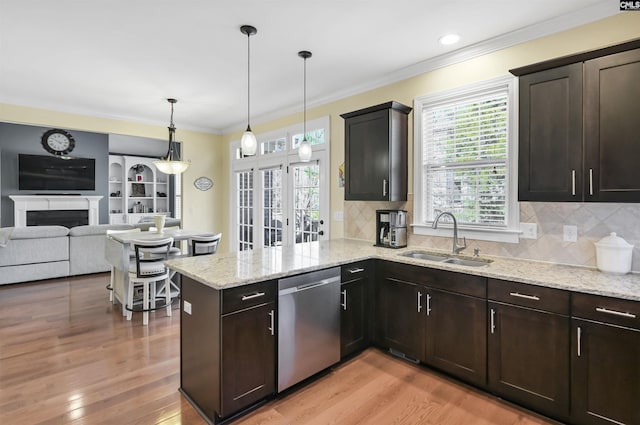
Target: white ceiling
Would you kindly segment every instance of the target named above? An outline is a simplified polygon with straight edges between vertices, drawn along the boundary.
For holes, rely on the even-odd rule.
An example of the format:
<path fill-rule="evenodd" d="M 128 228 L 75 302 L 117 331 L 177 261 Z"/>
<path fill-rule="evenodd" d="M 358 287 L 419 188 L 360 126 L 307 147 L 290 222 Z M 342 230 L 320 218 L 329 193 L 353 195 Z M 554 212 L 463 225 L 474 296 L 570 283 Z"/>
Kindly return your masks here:
<path fill-rule="evenodd" d="M 502 47 L 593 21 L 618 13 L 619 1 L 605 0 L 225 0 L 0 0 L 0 102 L 154 124 L 168 124 L 170 107 L 165 99 L 172 96 L 179 100 L 175 108 L 175 126 L 218 133 L 246 127 L 247 69 L 247 37 L 238 30 L 243 23 L 255 26 L 259 32 L 251 38 L 251 123 L 255 123 L 302 110 L 303 60 L 296 55 L 299 50 L 311 50 L 314 56 L 307 61 L 307 101 L 308 107 L 419 74 L 435 64 L 463 58 L 496 46 Z M 438 38 L 448 32 L 460 33 L 461 42 L 447 47 L 438 44 Z"/>

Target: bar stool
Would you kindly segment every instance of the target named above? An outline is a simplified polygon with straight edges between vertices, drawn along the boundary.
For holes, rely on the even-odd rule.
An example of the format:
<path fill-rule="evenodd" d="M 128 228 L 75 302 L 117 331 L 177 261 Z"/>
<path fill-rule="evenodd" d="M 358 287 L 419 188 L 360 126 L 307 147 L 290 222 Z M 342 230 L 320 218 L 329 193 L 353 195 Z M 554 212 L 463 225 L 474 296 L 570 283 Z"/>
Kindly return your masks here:
<path fill-rule="evenodd" d="M 166 308 L 167 315 L 171 317 L 171 303 L 170 290 L 167 290 L 170 284 L 169 276 L 170 272 L 163 262 L 169 257 L 169 252 L 173 242 L 173 238 L 169 238 L 154 240 L 135 240 L 130 243 L 134 247 L 135 257 L 135 261 L 131 263 L 129 270 L 129 282 L 126 299 L 127 320 L 131 320 L 133 309 L 135 288 L 142 286 L 143 290 L 142 310 L 143 314 L 143 325 L 148 325 L 148 315 L 149 311 L 155 310 L 156 293 L 156 283 L 160 281 L 164 281 L 160 290 L 164 289 L 165 301 L 163 308 Z"/>
<path fill-rule="evenodd" d="M 191 256 L 195 256 L 215 254 L 217 251 L 218 245 L 222 235 L 222 232 L 217 234 L 209 234 L 192 236 L 189 240 L 189 248 Z"/>
<path fill-rule="evenodd" d="M 109 300 L 112 304 L 116 303 L 113 290 L 115 283 L 115 278 L 116 270 L 115 266 L 111 266 L 110 277 L 110 282 L 106 287 L 109 291 Z M 140 230 L 138 227 L 133 229 L 109 229 L 105 231 L 107 236 L 111 234 L 119 233 L 132 232 L 139 232 Z M 130 251 L 130 261 L 135 258 L 135 253 Z"/>

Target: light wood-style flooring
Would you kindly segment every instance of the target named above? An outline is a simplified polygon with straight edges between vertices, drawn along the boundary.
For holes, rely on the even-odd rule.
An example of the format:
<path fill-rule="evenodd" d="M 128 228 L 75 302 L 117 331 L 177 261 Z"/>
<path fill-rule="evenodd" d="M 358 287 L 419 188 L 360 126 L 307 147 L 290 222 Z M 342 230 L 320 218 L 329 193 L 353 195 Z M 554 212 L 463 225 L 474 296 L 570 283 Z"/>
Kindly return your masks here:
<path fill-rule="evenodd" d="M 124 321 L 119 306 L 111 306 L 106 288 L 108 273 L 25 284 L 0 286 L 0 425 L 81 424 L 206 424 L 179 392 L 179 314 L 176 308 L 172 317 L 167 317 L 164 311 L 151 314 L 149 326 L 142 326 L 141 314 L 135 314 L 131 322 Z M 264 405 L 233 424 L 445 424 L 530 425 L 550 422 L 426 370 L 371 348 L 303 388 Z"/>

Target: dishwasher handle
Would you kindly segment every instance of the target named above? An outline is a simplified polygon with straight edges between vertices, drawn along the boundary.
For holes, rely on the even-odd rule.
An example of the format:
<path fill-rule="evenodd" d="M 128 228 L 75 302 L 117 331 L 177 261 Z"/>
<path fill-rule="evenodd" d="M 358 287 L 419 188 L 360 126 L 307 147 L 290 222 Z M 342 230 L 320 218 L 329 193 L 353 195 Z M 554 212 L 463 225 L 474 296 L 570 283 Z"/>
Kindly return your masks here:
<path fill-rule="evenodd" d="M 341 277 L 339 276 L 329 278 L 314 282 L 306 283 L 289 288 L 284 289 L 280 289 L 278 293 L 280 297 L 281 296 L 303 291 L 319 287 L 335 283 L 340 283 Z"/>

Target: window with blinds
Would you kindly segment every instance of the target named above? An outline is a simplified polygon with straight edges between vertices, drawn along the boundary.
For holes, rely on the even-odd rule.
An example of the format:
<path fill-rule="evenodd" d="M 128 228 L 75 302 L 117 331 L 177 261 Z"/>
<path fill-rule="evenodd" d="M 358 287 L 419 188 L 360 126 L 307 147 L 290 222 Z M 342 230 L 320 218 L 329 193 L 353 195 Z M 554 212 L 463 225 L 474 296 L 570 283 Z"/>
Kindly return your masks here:
<path fill-rule="evenodd" d="M 440 212 L 447 211 L 455 214 L 460 224 L 491 227 L 508 227 L 508 177 L 509 95 L 508 86 L 503 86 L 424 104 L 421 111 L 422 131 L 422 182 L 421 210 L 423 222 L 431 222 Z"/>

